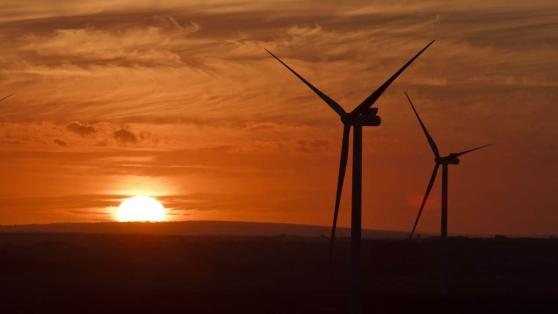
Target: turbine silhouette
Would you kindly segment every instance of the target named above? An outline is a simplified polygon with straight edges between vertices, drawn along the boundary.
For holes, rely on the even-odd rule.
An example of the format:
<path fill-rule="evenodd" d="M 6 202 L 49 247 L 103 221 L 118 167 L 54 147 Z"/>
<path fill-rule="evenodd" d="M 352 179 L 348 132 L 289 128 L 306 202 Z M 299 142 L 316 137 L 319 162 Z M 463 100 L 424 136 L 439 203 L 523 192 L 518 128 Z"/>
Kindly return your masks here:
<path fill-rule="evenodd" d="M 431 148 L 435 158 L 435 165 L 418 213 L 416 219 L 409 237 L 413 237 L 428 197 L 436 179 L 440 164 L 442 167 L 442 197 L 441 220 L 441 238 L 444 239 L 447 237 L 447 221 L 448 201 L 447 197 L 448 189 L 448 165 L 455 165 L 459 164 L 459 157 L 468 153 L 490 146 L 491 144 L 484 145 L 456 153 L 451 153 L 446 156 L 440 156 L 438 148 L 435 142 L 419 115 L 410 98 L 406 92 L 404 93 L 414 112 Z"/>
<path fill-rule="evenodd" d="M 343 131 L 339 171 L 335 204 L 334 209 L 330 245 L 330 260 L 334 242 L 339 208 L 347 162 L 349 146 L 349 139 L 351 127 L 354 127 L 353 142 L 353 153 L 352 200 L 351 225 L 351 247 L 352 285 L 353 313 L 360 313 L 360 252 L 361 230 L 361 205 L 362 171 L 362 126 L 379 126 L 381 122 L 380 117 L 377 115 L 378 109 L 371 107 L 400 74 L 428 48 L 435 41 L 432 41 L 421 50 L 386 81 L 363 101 L 352 112 L 346 112 L 338 103 L 314 86 L 275 55 L 266 49 L 267 52 L 296 76 L 316 94 L 334 111 L 338 114 L 343 125 Z"/>
<path fill-rule="evenodd" d="M 435 142 L 419 115 L 410 98 L 405 91 L 405 95 L 410 104 L 413 111 L 417 118 L 431 148 L 435 158 L 435 165 L 417 216 L 409 237 L 411 240 L 414 235 L 418 223 L 429 195 L 432 188 L 435 182 L 440 165 L 442 165 L 442 203 L 441 214 L 440 259 L 439 271 L 440 277 L 440 294 L 445 297 L 447 295 L 448 279 L 448 271 L 449 267 L 447 245 L 447 236 L 448 190 L 448 165 L 454 165 L 459 164 L 459 157 L 466 154 L 486 147 L 491 144 L 484 145 L 456 153 L 451 153 L 446 156 L 440 156 L 438 148 Z"/>

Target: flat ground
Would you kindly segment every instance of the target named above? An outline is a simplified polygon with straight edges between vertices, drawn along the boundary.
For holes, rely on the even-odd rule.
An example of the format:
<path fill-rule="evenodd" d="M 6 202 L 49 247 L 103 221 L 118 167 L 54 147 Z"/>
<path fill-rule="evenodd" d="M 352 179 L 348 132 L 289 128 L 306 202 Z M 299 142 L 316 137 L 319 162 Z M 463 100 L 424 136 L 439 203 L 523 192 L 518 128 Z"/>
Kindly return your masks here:
<path fill-rule="evenodd" d="M 121 235 L 0 233 L 0 307 L 3 313 L 244 313 L 349 313 L 349 243 L 344 239 L 337 244 L 332 266 L 328 262 L 328 240 L 323 238 L 265 237 L 218 237 Z M 476 239 L 452 238 L 449 242 L 449 293 L 444 297 L 439 295 L 440 244 L 436 239 L 408 240 L 368 240 L 363 243 L 363 309 L 368 313 L 555 313 L 558 296 L 558 240 L 544 239 Z"/>

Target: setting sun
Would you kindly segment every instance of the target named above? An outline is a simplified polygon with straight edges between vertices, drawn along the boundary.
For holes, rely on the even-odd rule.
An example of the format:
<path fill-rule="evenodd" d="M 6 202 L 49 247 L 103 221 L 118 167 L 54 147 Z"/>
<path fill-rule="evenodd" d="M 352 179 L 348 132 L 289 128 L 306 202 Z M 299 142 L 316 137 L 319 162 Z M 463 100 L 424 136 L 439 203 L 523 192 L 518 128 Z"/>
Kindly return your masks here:
<path fill-rule="evenodd" d="M 140 221 L 146 221 L 153 222 L 164 221 L 166 216 L 165 209 L 161 203 L 152 197 L 146 196 L 135 196 L 126 199 L 121 203 L 116 213 L 116 220 L 121 222 Z"/>

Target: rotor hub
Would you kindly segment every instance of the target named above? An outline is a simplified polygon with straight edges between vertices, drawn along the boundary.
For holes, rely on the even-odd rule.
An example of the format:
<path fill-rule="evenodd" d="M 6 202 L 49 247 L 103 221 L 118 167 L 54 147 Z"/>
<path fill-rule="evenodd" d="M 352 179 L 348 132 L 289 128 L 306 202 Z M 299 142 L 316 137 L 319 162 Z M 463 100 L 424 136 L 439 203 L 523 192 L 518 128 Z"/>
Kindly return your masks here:
<path fill-rule="evenodd" d="M 453 154 L 450 154 L 450 155 L 442 157 L 439 157 L 435 158 L 435 162 L 443 164 L 459 164 L 460 161 L 458 157 Z"/>
<path fill-rule="evenodd" d="M 341 117 L 341 121 L 345 124 L 349 124 L 357 126 L 379 126 L 381 123 L 381 118 L 377 114 L 379 108 L 369 108 L 362 114 L 360 114 L 353 118 L 350 114 L 345 115 Z"/>

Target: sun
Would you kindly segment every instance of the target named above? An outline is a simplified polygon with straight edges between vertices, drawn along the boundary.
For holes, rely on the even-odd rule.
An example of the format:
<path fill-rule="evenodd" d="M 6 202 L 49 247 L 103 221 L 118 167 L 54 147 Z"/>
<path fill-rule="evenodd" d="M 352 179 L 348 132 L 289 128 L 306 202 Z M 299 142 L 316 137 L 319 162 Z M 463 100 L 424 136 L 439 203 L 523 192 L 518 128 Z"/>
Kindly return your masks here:
<path fill-rule="evenodd" d="M 125 199 L 119 206 L 116 213 L 116 220 L 122 222 L 129 222 L 133 221 L 142 222 L 155 222 L 164 221 L 166 216 L 165 208 L 163 206 L 160 202 L 153 198 L 148 196 L 136 196 Z"/>

